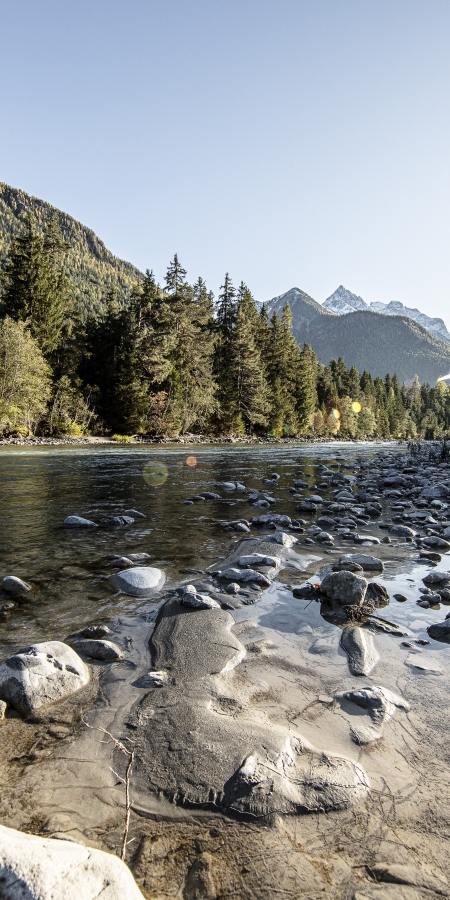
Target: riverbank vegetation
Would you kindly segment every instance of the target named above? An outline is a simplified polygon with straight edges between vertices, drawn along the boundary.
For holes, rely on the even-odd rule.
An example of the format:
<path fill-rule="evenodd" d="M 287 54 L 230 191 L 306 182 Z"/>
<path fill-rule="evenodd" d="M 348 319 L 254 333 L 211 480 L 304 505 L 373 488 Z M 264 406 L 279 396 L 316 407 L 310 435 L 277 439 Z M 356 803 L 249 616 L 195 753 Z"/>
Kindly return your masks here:
<path fill-rule="evenodd" d="M 264 306 L 259 307 L 244 282 L 236 289 L 227 273 L 216 301 L 201 277 L 191 285 L 176 255 L 170 264 L 162 287 L 150 271 L 130 289 L 127 300 L 119 302 L 113 288 L 108 293 L 101 311 L 81 317 L 64 264 L 70 246 L 63 239 L 55 216 L 40 233 L 30 215 L 22 232 L 12 241 L 10 254 L 0 274 L 1 296 L 0 345 L 0 435 L 39 434 L 77 436 L 90 433 L 136 434 L 173 437 L 188 433 L 223 435 L 283 437 L 296 436 L 362 438 L 438 438 L 450 432 L 450 390 L 445 383 L 401 385 L 395 374 L 373 378 L 369 372 L 346 367 L 341 357 L 323 366 L 307 342 L 301 348 L 292 334 L 290 306 L 269 319 Z"/>

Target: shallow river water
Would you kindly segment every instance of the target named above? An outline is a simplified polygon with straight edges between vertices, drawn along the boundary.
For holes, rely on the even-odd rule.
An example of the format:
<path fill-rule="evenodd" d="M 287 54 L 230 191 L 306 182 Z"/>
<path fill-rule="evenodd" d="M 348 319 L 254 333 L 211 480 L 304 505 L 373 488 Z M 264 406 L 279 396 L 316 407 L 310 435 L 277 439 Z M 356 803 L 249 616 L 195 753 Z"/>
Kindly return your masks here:
<path fill-rule="evenodd" d="M 310 542 L 308 528 L 319 516 L 297 512 L 292 487 L 296 477 L 308 482 L 309 493 L 332 499 L 330 483 L 321 482 L 319 463 L 351 475 L 356 459 L 403 451 L 400 445 L 338 443 L 314 445 L 236 446 L 29 447 L 0 449 L 0 577 L 16 575 L 31 583 L 32 590 L 6 611 L 11 599 L 0 591 L 0 662 L 17 649 L 39 641 L 64 638 L 90 623 L 108 623 L 124 656 L 111 664 L 89 659 L 92 683 L 62 704 L 53 704 L 34 719 L 23 720 L 11 710 L 3 724 L 0 763 L 0 821 L 10 827 L 40 834 L 65 834 L 90 846 L 120 853 L 124 818 L 124 786 L 115 773 L 124 771 L 124 759 L 96 730 L 103 730 L 136 746 L 128 862 L 146 898 L 229 900 L 264 900 L 268 897 L 329 897 L 338 900 L 435 900 L 450 893 L 447 877 L 450 797 L 448 785 L 450 645 L 429 639 L 426 627 L 445 618 L 447 605 L 425 609 L 417 605 L 424 576 L 433 568 L 404 537 L 380 544 L 353 543 L 335 529 L 332 545 Z M 270 511 L 308 520 L 294 551 L 269 588 L 252 597 L 258 601 L 230 611 L 177 609 L 175 639 L 164 640 L 163 615 L 176 601 L 161 604 L 180 583 L 201 581 L 249 535 L 225 530 L 223 522 L 266 514 L 249 504 L 248 489 L 270 492 L 275 502 Z M 321 570 L 344 554 L 357 550 L 384 559 L 384 571 L 372 579 L 387 586 L 391 600 L 363 625 L 379 654 L 374 670 L 362 678 L 354 675 L 340 641 L 343 626 L 321 616 L 321 603 L 295 598 L 290 587 L 321 579 Z M 280 776 L 288 797 L 302 783 L 321 793 L 336 780 L 342 760 L 347 772 L 361 766 L 369 792 L 346 808 L 332 805 L 326 815 L 305 815 L 306 810 L 329 807 L 305 803 L 300 815 L 283 815 L 262 824 L 256 817 L 237 821 L 219 797 L 246 759 Z M 163 590 L 153 597 L 135 598 L 117 592 L 110 580 L 113 554 L 141 553 L 149 554 L 148 564 L 162 568 L 167 578 Z M 368 711 L 344 693 L 366 687 L 393 692 L 396 705 L 376 732 Z M 392 500 L 383 497 L 381 519 L 357 521 L 359 539 L 383 538 L 394 513 Z M 125 527 L 106 526 L 100 519 L 133 508 L 147 516 Z M 67 515 L 81 515 L 100 524 L 96 529 L 69 529 L 62 526 Z M 148 687 L 148 671 L 160 667 L 173 673 L 167 687 Z M 201 491 L 215 491 L 221 499 L 183 504 Z M 253 527 L 251 537 L 271 551 L 270 534 Z M 238 660 L 235 667 L 216 663 L 224 649 Z M 396 867 L 386 875 L 373 873 L 376 862 Z M 280 476 L 275 487 L 262 481 L 275 472 Z M 225 487 L 238 480 L 246 491 Z M 450 568 L 447 553 L 438 568 Z M 333 774 L 322 776 L 324 760 Z M 396 592 L 408 598 L 398 603 Z"/>
<path fill-rule="evenodd" d="M 0 449 L 0 576 L 15 574 L 32 583 L 33 590 L 16 609 L 0 616 L 0 654 L 3 658 L 13 650 L 35 641 L 63 637 L 90 620 L 123 614 L 131 614 L 149 603 L 117 593 L 109 581 L 108 554 L 123 554 L 146 551 L 150 556 L 148 563 L 165 569 L 168 587 L 188 577 L 190 568 L 204 570 L 226 554 L 240 536 L 223 530 L 217 521 L 251 517 L 260 512 L 248 504 L 246 494 L 224 489 L 223 482 L 237 480 L 249 488 L 264 489 L 263 480 L 275 471 L 281 476 L 276 489 L 269 488 L 277 502 L 272 510 L 294 516 L 295 503 L 289 490 L 296 476 L 306 476 L 313 493 L 321 482 L 315 468 L 320 462 L 343 470 L 358 457 L 369 457 L 393 445 L 332 443 L 319 445 L 231 446 L 112 447 L 108 445 L 91 447 L 7 448 Z M 390 591 L 408 589 L 414 602 L 395 606 L 396 622 L 410 626 L 420 636 L 432 619 L 440 617 L 415 605 L 423 569 L 409 561 L 400 567 L 387 564 L 384 579 Z M 147 515 L 130 526 L 72 530 L 62 527 L 65 517 L 74 513 L 95 520 L 133 508 Z M 183 505 L 184 500 L 206 489 L 221 494 L 221 500 Z M 307 617 L 313 627 L 319 613 L 310 606 Z M 307 604 L 298 600 L 293 602 L 297 610 Z M 313 549 L 324 558 L 324 547 Z M 3 595 L 0 606 L 11 599 Z"/>

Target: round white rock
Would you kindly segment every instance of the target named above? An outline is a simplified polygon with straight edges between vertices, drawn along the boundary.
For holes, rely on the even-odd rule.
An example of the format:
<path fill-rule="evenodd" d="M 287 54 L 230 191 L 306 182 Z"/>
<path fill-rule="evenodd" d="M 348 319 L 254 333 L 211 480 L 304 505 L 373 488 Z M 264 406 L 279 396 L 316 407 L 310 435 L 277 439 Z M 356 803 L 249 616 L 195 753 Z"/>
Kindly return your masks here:
<path fill-rule="evenodd" d="M 110 580 L 117 589 L 131 596 L 145 596 L 159 589 L 164 583 L 165 579 L 165 575 L 163 571 L 154 567 L 147 567 L 141 566 L 123 570 L 110 576 Z"/>

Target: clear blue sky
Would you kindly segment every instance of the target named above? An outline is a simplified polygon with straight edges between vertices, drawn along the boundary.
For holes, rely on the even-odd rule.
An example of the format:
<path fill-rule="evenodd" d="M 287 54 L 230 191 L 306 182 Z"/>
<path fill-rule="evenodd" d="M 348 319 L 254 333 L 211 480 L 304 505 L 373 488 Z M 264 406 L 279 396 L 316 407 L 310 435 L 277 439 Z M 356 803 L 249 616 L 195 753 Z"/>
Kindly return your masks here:
<path fill-rule="evenodd" d="M 161 281 L 169 260 L 176 250 L 192 279 L 201 274 L 216 293 L 227 269 L 235 281 L 246 280 L 257 299 L 267 299 L 296 285 L 321 302 L 341 283 L 367 300 L 397 300 L 450 320 L 449 218 L 450 214 L 450 0 L 99 0 L 0 0 L 0 104 L 1 112 L 0 179 L 48 201 L 90 226 L 114 253 L 142 268 L 150 267 Z"/>

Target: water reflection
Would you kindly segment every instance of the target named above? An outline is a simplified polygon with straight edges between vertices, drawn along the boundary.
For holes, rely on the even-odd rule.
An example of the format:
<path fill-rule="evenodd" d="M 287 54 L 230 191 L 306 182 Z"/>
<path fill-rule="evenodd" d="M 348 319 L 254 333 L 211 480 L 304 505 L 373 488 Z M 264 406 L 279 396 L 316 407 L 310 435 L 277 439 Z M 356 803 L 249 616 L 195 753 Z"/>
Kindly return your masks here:
<path fill-rule="evenodd" d="M 272 489 L 277 512 L 293 515 L 294 503 L 288 489 L 302 472 L 313 487 L 317 475 L 315 466 L 320 462 L 342 466 L 349 458 L 378 452 L 379 445 L 325 445 L 196 447 L 188 457 L 185 447 L 97 447 L 1 448 L 0 453 L 0 575 L 14 574 L 33 582 L 33 592 L 18 608 L 1 619 L 0 654 L 35 640 L 63 637 L 82 623 L 116 613 L 130 613 L 142 606 L 143 601 L 116 595 L 109 585 L 107 555 L 147 551 L 151 563 L 165 567 L 169 584 L 190 567 L 203 569 L 227 553 L 238 536 L 224 531 L 213 522 L 254 515 L 245 494 L 224 490 L 220 483 L 238 480 L 248 488 L 263 489 L 263 479 L 276 471 L 281 477 Z M 129 509 L 137 509 L 147 516 L 128 528 L 76 530 L 63 529 L 63 518 L 74 513 L 98 521 L 103 517 Z M 220 494 L 222 498 L 186 506 L 182 501 L 207 489 Z M 195 466 L 186 463 L 195 458 Z M 0 605 L 10 598 L 2 597 Z"/>

